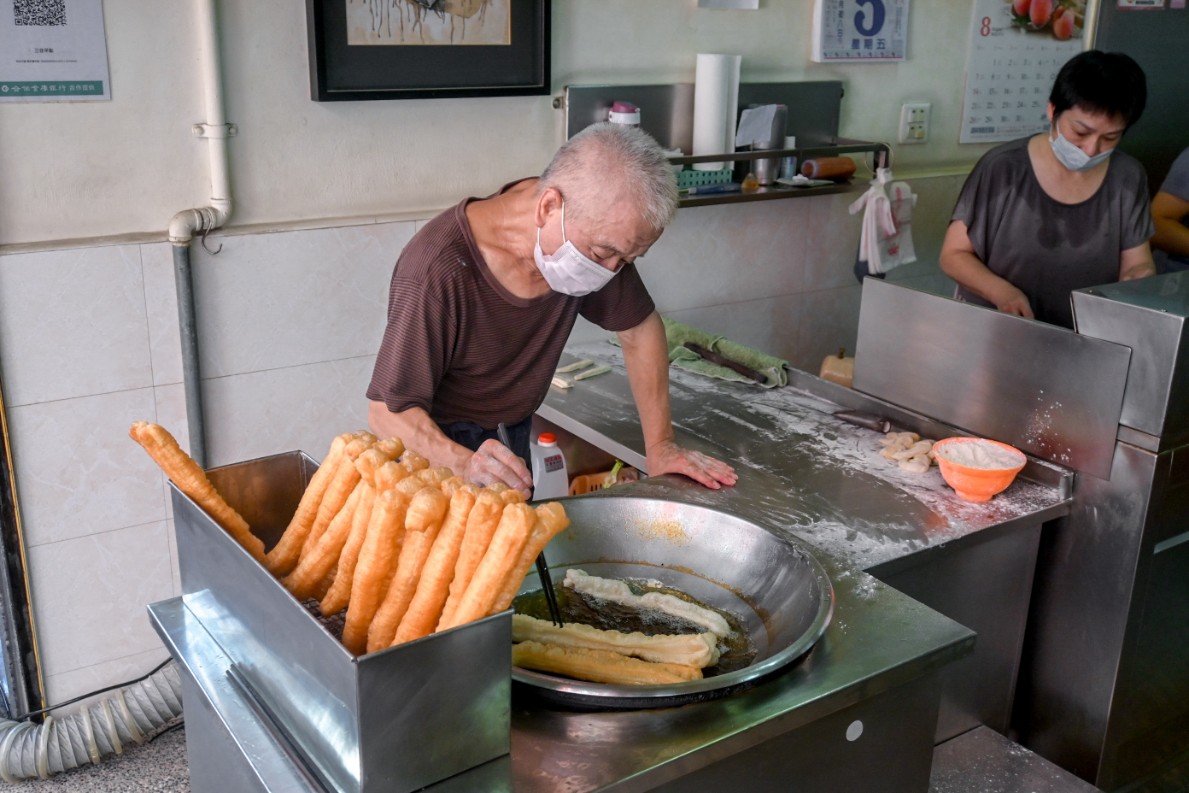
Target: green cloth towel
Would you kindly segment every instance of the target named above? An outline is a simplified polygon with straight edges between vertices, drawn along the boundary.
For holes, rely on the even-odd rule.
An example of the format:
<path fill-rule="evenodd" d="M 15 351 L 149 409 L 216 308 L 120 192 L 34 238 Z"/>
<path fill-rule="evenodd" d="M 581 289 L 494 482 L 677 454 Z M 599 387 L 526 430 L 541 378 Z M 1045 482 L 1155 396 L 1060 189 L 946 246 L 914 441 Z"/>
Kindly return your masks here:
<path fill-rule="evenodd" d="M 720 335 L 713 335 L 667 318 L 662 318 L 664 324 L 669 351 L 669 359 L 672 365 L 694 373 L 725 380 L 757 385 L 767 388 L 788 385 L 788 362 L 732 341 Z M 767 381 L 761 384 L 728 368 L 705 360 L 691 350 L 683 346 L 687 342 L 694 343 L 765 375 Z M 612 343 L 618 345 L 617 339 L 612 338 Z"/>

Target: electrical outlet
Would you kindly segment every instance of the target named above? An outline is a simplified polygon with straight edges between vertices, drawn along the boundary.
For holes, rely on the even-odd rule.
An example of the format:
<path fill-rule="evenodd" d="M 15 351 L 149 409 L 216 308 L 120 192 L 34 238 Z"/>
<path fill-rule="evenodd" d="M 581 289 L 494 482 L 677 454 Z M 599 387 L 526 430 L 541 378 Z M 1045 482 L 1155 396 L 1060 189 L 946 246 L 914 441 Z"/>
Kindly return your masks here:
<path fill-rule="evenodd" d="M 909 102 L 903 104 L 901 108 L 898 137 L 899 144 L 914 144 L 925 143 L 928 139 L 929 130 L 930 102 Z"/>

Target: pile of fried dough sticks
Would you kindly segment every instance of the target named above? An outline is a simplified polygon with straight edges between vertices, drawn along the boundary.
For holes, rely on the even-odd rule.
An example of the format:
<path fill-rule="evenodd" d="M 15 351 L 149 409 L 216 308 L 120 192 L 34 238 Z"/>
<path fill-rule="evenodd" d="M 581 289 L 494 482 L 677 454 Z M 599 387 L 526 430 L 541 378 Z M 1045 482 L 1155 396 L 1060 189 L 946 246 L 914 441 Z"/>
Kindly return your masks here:
<path fill-rule="evenodd" d="M 380 440 L 367 431 L 339 435 L 308 484 L 293 517 L 277 544 L 267 552 L 239 515 L 218 497 L 203 472 L 160 426 L 137 421 L 130 432 L 181 489 L 212 516 L 300 600 L 315 599 L 324 617 L 346 611 L 342 642 L 354 654 L 370 653 L 476 620 L 508 608 L 541 550 L 570 523 L 562 506 L 554 502 L 530 507 L 519 493 L 502 486 L 476 487 L 442 467 L 433 467 L 417 452 L 405 449 L 398 439 Z"/>

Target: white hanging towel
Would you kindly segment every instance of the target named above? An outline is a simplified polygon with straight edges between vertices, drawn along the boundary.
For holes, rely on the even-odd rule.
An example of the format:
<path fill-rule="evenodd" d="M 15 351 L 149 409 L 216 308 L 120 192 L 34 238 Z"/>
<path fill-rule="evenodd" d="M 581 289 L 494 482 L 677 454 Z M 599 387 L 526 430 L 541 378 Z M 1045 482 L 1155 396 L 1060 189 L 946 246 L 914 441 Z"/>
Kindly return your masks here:
<path fill-rule="evenodd" d="M 882 274 L 902 264 L 910 263 L 916 260 L 911 233 L 912 212 L 917 197 L 905 182 L 893 182 L 890 168 L 878 168 L 870 188 L 848 207 L 851 215 L 863 212 L 858 258 L 867 264 L 868 272 L 873 275 Z"/>

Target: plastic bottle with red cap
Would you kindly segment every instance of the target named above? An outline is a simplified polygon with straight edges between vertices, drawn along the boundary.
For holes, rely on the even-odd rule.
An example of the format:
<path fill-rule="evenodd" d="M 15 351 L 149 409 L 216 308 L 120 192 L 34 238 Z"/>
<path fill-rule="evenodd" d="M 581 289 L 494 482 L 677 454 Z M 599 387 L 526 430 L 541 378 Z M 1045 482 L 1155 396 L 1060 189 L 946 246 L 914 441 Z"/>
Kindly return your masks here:
<path fill-rule="evenodd" d="M 630 102 L 619 100 L 614 100 L 608 114 L 608 120 L 612 123 L 635 127 L 639 127 L 641 122 L 641 115 L 640 108 L 636 105 Z"/>
<path fill-rule="evenodd" d="M 569 494 L 569 480 L 564 456 L 557 444 L 556 435 L 547 432 L 539 434 L 531 448 L 533 483 L 533 501 L 563 497 Z"/>

